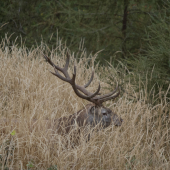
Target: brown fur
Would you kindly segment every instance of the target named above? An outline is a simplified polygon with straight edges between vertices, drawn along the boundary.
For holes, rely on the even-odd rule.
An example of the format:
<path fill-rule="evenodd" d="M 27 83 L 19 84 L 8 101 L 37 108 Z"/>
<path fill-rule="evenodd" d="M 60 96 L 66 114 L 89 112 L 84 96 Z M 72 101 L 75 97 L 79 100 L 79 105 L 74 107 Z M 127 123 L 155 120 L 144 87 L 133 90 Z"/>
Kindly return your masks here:
<path fill-rule="evenodd" d="M 58 121 L 54 123 L 54 125 L 53 129 L 56 130 L 57 130 L 57 132 L 61 134 L 65 133 L 69 133 L 71 129 L 75 127 L 76 125 L 79 128 L 85 127 L 85 126 L 89 125 L 93 127 L 99 123 L 101 123 L 96 121 L 97 115 L 101 113 L 99 113 L 101 108 L 105 109 L 111 117 L 111 121 L 105 126 L 104 127 L 104 128 L 113 123 L 114 125 L 114 122 L 116 126 L 121 126 L 123 120 L 116 115 L 118 114 L 116 114 L 109 109 L 105 107 L 104 106 L 100 107 L 95 106 L 95 104 L 87 104 L 84 109 L 81 110 L 76 113 L 73 114 L 67 117 L 62 117 L 57 120 Z M 90 112 L 92 112 L 91 109 L 93 107 L 95 107 L 96 114 Z M 94 123 L 88 118 L 93 117 L 90 119 L 93 119 Z M 99 121 L 101 121 L 100 119 L 99 117 Z M 117 121 L 116 123 L 113 121 Z M 102 115 L 101 116 L 102 118 Z M 55 126 L 56 125 L 58 126 Z"/>

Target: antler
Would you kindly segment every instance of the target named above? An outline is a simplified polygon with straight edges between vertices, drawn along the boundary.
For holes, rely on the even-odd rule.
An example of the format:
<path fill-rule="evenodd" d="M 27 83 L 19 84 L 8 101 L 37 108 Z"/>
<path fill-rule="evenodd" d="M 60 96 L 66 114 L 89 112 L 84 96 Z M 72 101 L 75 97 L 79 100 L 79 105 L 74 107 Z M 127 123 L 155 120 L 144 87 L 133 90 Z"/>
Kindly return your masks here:
<path fill-rule="evenodd" d="M 98 96 L 96 95 L 99 95 L 100 87 L 100 82 L 98 88 L 96 91 L 97 92 L 92 93 L 86 90 L 87 87 L 89 86 L 93 79 L 94 75 L 94 71 L 92 71 L 92 74 L 90 79 L 88 83 L 83 86 L 80 86 L 75 83 L 76 73 L 76 66 L 74 66 L 74 72 L 72 77 L 71 79 L 68 73 L 68 69 L 70 56 L 69 55 L 67 51 L 67 56 L 66 63 L 64 67 L 65 68 L 61 68 L 53 63 L 50 59 L 50 58 L 46 56 L 43 53 L 43 55 L 46 60 L 54 69 L 55 73 L 51 72 L 51 73 L 59 78 L 64 81 L 68 82 L 72 87 L 74 91 L 79 97 L 87 100 L 94 103 L 99 106 L 101 106 L 103 102 L 107 101 L 108 100 L 115 99 L 120 93 L 119 87 L 117 86 L 115 90 L 109 93 L 104 95 Z M 64 75 L 63 77 L 59 72 L 59 71 L 63 73 Z M 117 92 L 117 91 L 119 92 L 115 95 L 112 94 L 115 94 Z M 78 92 L 81 91 L 82 93 Z"/>

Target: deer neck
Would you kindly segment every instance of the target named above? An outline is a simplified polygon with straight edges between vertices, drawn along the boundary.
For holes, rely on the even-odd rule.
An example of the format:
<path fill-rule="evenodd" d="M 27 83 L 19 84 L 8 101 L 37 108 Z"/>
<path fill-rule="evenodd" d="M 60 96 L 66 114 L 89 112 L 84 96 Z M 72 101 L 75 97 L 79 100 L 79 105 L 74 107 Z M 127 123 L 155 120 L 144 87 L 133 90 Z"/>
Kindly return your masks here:
<path fill-rule="evenodd" d="M 88 104 L 84 107 L 85 108 L 81 110 L 74 114 L 75 116 L 73 117 L 77 120 L 76 121 L 80 127 L 83 126 L 87 125 L 88 124 L 88 120 L 89 116 L 88 114 L 90 109 L 93 105 L 94 104 Z"/>

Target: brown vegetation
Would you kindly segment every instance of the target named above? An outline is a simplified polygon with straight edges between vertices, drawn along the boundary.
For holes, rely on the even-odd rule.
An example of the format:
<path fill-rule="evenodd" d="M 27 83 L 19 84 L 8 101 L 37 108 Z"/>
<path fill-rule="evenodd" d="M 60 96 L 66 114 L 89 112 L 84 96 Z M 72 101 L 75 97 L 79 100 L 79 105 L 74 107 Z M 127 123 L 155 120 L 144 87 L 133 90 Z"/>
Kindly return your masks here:
<path fill-rule="evenodd" d="M 7 121 L 0 124 L 0 163 L 1 169 L 9 168 L 10 169 L 45 169 L 58 167 L 56 169 L 102 169 L 106 170 L 115 169 L 142 169 L 169 169 L 169 159 L 170 147 L 169 142 L 170 138 L 169 115 L 168 103 L 166 103 L 166 92 L 163 99 L 158 95 L 160 101 L 157 105 L 153 106 L 146 102 L 147 96 L 144 88 L 138 93 L 135 92 L 133 82 L 129 81 L 125 88 L 130 94 L 122 94 L 115 105 L 114 101 L 107 101 L 105 105 L 116 112 L 124 120 L 121 127 L 110 126 L 100 131 L 90 130 L 91 138 L 87 143 L 84 137 L 80 134 L 79 145 L 73 145 L 72 140 L 72 133 L 65 135 L 54 134 L 51 129 L 46 130 L 48 126 L 44 120 L 48 119 L 48 122 L 52 122 L 62 116 L 67 116 L 77 111 L 87 104 L 87 102 L 77 97 L 69 84 L 62 81 L 56 78 L 49 73 L 50 66 L 45 63 L 39 48 L 28 51 L 24 48 L 20 49 L 15 46 L 10 47 L 2 42 L 0 50 L 0 118 Z M 80 60 L 76 65 L 78 73 L 75 80 L 81 84 L 85 84 L 91 74 L 93 65 L 88 65 L 89 58 L 85 57 L 85 51 Z M 104 72 L 110 74 L 112 68 L 98 68 L 96 65 L 95 72 L 95 78 L 88 90 L 94 92 L 98 84 L 99 79 L 101 83 L 101 87 L 108 87 L 108 85 L 101 80 L 101 74 Z M 57 52 L 53 51 L 53 61 L 61 66 L 65 65 L 65 53 L 66 49 L 59 47 Z M 139 100 L 129 99 L 129 95 L 138 96 Z M 75 63 L 74 55 L 72 55 L 70 63 Z M 18 122 L 11 125 L 11 120 L 18 119 Z M 108 89 L 102 88 L 102 93 L 107 93 Z M 71 76 L 73 68 L 69 68 L 68 71 Z M 94 56 L 89 61 L 94 61 Z"/>

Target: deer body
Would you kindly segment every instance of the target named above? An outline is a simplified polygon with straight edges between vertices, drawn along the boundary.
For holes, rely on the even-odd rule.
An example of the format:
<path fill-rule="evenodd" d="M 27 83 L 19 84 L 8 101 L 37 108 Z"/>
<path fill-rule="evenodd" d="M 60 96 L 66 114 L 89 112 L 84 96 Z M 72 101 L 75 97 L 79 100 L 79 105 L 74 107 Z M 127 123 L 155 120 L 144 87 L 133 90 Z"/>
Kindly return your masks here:
<path fill-rule="evenodd" d="M 116 126 L 121 126 L 123 119 L 119 118 L 118 115 L 111 111 L 110 109 L 103 106 L 104 107 L 97 107 L 93 104 L 87 104 L 84 109 L 81 110 L 67 117 L 65 117 L 65 116 L 58 119 L 56 121 L 54 125 L 58 125 L 54 127 L 53 128 L 54 131 L 57 130 L 57 133 L 69 133 L 71 129 L 75 127 L 75 125 L 77 125 L 79 129 L 80 128 L 87 126 L 94 127 L 97 125 L 100 127 L 105 128 L 112 124 Z"/>

